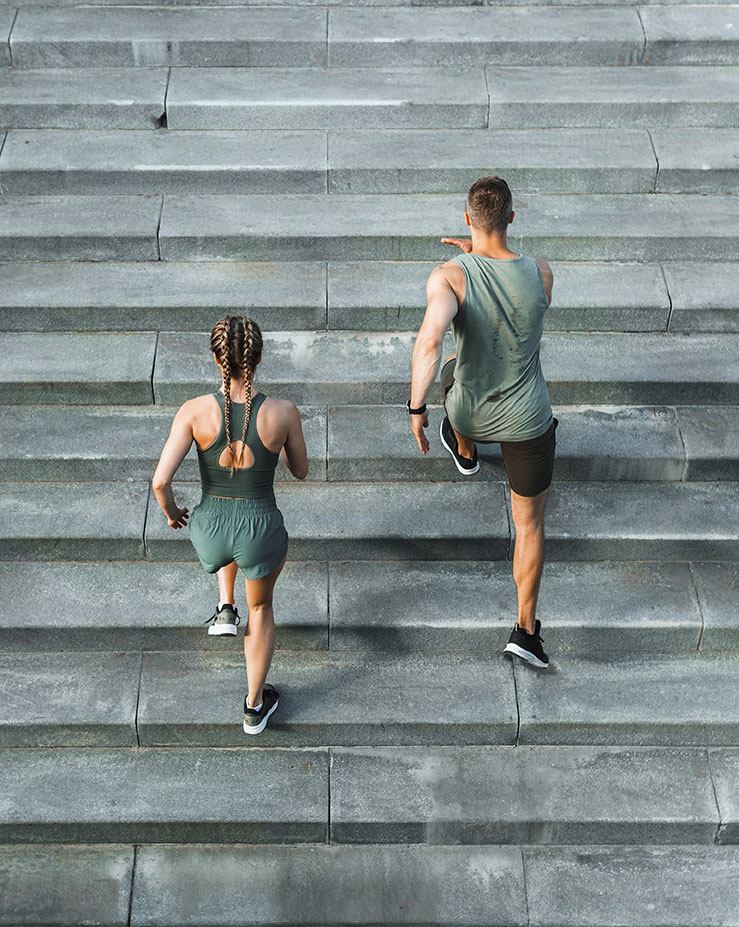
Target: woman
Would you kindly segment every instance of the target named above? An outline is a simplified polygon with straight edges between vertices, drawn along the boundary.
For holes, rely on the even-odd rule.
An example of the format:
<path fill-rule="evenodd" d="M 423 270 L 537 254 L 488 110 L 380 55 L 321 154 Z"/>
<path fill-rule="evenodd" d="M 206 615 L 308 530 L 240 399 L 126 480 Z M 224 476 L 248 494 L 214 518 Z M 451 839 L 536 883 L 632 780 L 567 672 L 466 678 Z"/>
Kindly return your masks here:
<path fill-rule="evenodd" d="M 235 634 L 239 618 L 234 603 L 234 584 L 239 567 L 245 575 L 248 616 L 244 642 L 248 689 L 244 704 L 244 732 L 254 735 L 261 733 L 278 704 L 278 691 L 265 682 L 274 650 L 273 589 L 286 560 L 288 537 L 274 495 L 274 473 L 281 452 L 290 471 L 301 480 L 308 474 L 307 455 L 299 412 L 293 403 L 266 397 L 263 393 L 253 394 L 254 372 L 262 357 L 262 334 L 256 322 L 244 317 L 226 316 L 213 327 L 210 344 L 222 381 L 220 390 L 188 400 L 178 410 L 153 478 L 153 491 L 173 530 L 186 526 L 190 513 L 175 503 L 171 481 L 194 441 L 197 446 L 203 497 L 192 513 L 189 536 L 207 573 L 218 573 L 220 601 L 208 633 Z"/>

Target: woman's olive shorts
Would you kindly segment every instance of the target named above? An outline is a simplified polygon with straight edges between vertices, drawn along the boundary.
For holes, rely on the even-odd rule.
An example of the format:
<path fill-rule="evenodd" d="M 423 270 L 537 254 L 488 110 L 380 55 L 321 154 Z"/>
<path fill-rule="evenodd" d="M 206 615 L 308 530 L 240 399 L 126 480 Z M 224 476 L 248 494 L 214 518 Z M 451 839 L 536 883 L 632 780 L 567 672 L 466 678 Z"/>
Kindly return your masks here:
<path fill-rule="evenodd" d="M 204 494 L 191 513 L 189 529 L 190 538 L 203 567 L 210 574 L 235 561 L 248 580 L 258 580 L 275 570 L 286 556 L 288 545 L 288 537 L 281 512 L 277 507 L 274 496 L 256 499 L 221 498 Z"/>

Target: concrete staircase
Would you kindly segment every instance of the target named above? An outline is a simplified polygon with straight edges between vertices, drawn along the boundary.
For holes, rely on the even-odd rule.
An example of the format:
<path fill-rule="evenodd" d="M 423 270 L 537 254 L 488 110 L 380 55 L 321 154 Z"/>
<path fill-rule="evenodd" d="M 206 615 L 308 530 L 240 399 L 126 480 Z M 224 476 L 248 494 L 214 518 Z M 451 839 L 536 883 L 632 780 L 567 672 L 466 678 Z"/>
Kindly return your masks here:
<path fill-rule="evenodd" d="M 413 2 L 173 4 L 20 0 L 0 8 L 0 710 L 0 925 L 369 925 L 585 927 L 737 927 L 739 914 L 739 197 L 739 6 L 719 3 Z M 456 252 L 438 239 L 463 233 L 464 192 L 476 177 L 493 171 L 507 177 L 516 194 L 512 246 L 551 260 L 556 282 L 541 357 L 560 421 L 540 613 L 553 667 L 543 675 L 499 655 L 515 616 L 509 500 L 497 447 L 484 449 L 480 476 L 463 482 L 434 437 L 442 412 L 431 409 L 431 454 L 421 459 L 410 438 L 406 412 L 411 350 L 430 269 Z M 277 591 L 278 648 L 271 677 L 282 693 L 279 712 L 258 742 L 246 744 L 239 724 L 245 677 L 239 642 L 208 637 L 203 626 L 217 596 L 184 535 L 169 530 L 147 485 L 177 403 L 214 385 L 206 332 L 221 314 L 248 310 L 267 333 L 261 388 L 301 404 L 311 464 L 309 482 L 297 485 L 281 468 L 278 496 L 292 538 L 289 562 Z M 199 496 L 192 454 L 181 469 L 177 496 L 190 506 Z"/>

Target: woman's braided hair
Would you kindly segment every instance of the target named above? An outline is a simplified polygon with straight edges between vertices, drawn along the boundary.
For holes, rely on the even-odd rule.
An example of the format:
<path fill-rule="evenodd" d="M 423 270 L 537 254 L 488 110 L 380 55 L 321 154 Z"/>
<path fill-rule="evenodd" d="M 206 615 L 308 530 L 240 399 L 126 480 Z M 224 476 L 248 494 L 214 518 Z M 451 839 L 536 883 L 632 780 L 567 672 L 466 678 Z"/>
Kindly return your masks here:
<path fill-rule="evenodd" d="M 210 343 L 211 349 L 222 368 L 225 398 L 224 405 L 224 418 L 227 444 L 231 459 L 231 476 L 240 464 L 243 457 L 246 433 L 250 417 L 254 372 L 262 356 L 263 344 L 261 329 L 255 321 L 246 317 L 226 316 L 217 322 L 212 329 Z M 231 439 L 230 422 L 231 403 L 230 388 L 232 378 L 243 378 L 245 386 L 245 411 L 239 456 L 235 461 Z"/>

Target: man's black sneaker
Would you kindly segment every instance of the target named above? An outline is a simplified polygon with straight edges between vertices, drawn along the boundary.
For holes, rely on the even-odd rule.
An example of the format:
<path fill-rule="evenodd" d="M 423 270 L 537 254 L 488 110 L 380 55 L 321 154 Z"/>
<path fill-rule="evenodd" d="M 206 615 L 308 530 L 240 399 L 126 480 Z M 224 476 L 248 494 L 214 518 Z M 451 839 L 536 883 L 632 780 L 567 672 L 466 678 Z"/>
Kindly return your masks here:
<path fill-rule="evenodd" d="M 464 457 L 459 454 L 456 436 L 447 416 L 445 416 L 441 422 L 440 431 L 440 436 L 442 444 L 449 452 L 452 456 L 459 472 L 465 475 L 471 475 L 479 471 L 479 461 L 476 447 L 472 459 Z"/>
<path fill-rule="evenodd" d="M 258 735 L 265 729 L 268 720 L 271 715 L 277 708 L 279 703 L 278 694 L 272 685 L 266 683 L 263 688 L 263 698 L 262 705 L 259 711 L 248 707 L 245 698 L 244 705 L 244 715 L 243 728 L 245 733 L 251 735 Z"/>
<path fill-rule="evenodd" d="M 514 654 L 533 665 L 542 668 L 547 668 L 549 664 L 547 656 L 543 649 L 540 634 L 541 622 L 537 619 L 535 623 L 535 630 L 533 634 L 528 633 L 516 624 L 504 649 L 504 653 Z"/>
<path fill-rule="evenodd" d="M 217 636 L 237 634 L 237 626 L 241 621 L 235 606 L 225 604 L 221 609 L 217 608 L 215 614 L 204 623 L 211 625 L 208 629 L 208 634 Z"/>

